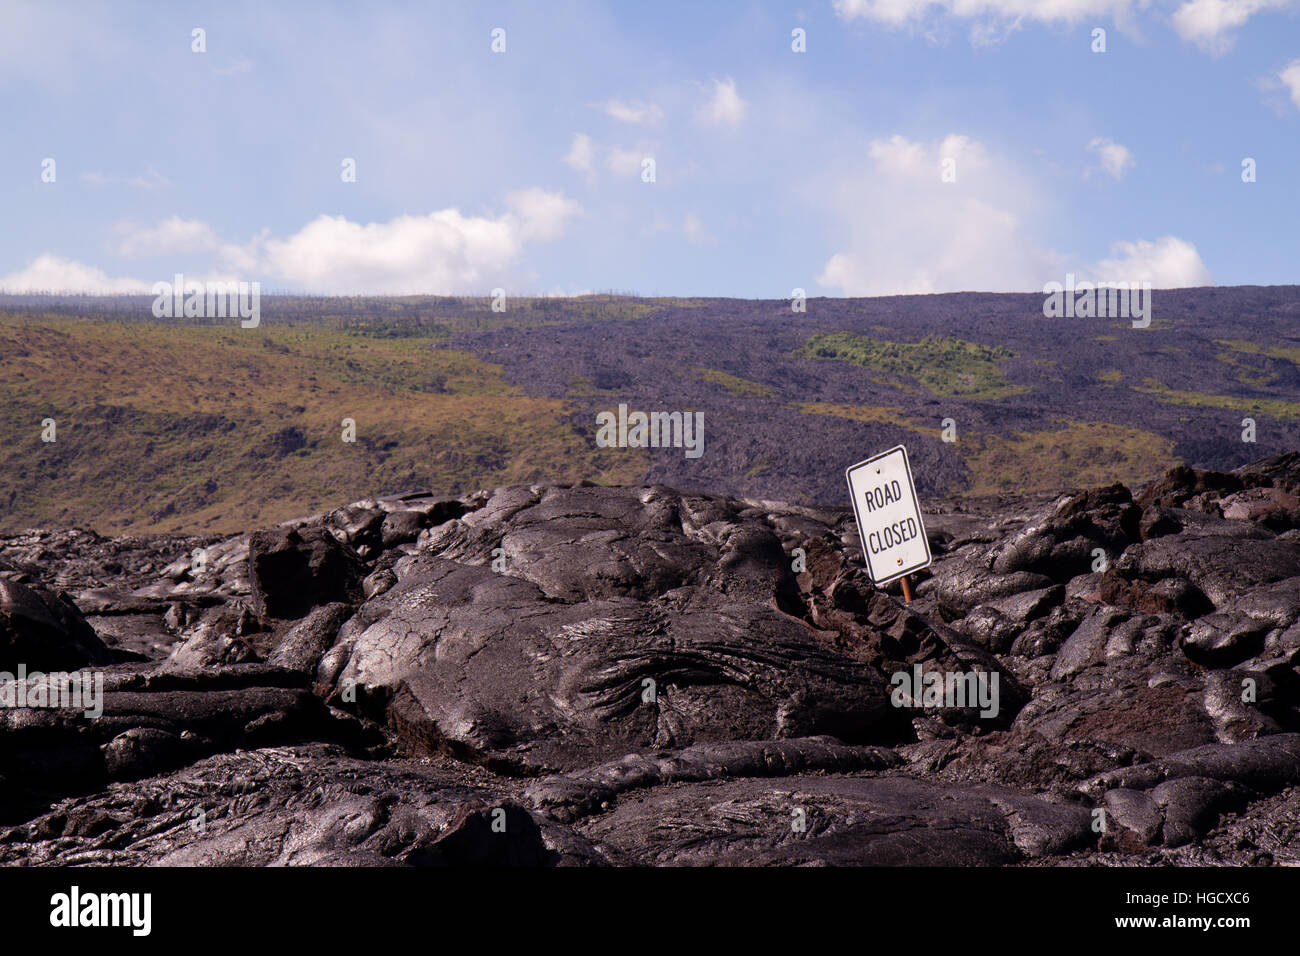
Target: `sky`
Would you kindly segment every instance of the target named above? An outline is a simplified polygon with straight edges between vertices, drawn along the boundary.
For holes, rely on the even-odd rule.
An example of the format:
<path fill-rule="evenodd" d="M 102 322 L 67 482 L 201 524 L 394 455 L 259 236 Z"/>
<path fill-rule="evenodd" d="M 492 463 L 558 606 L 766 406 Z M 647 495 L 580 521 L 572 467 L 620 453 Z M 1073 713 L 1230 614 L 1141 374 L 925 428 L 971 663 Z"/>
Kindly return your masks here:
<path fill-rule="evenodd" d="M 259 281 L 263 291 L 329 294 L 577 294 L 593 292 L 769 298 L 979 291 L 1035 291 L 1070 274 L 1099 281 L 1149 281 L 1156 287 L 1300 283 L 1300 0 L 829 0 L 803 3 L 719 2 L 163 3 L 52 3 L 4 0 L 0 15 L 0 290 L 146 293 L 160 280 Z"/>

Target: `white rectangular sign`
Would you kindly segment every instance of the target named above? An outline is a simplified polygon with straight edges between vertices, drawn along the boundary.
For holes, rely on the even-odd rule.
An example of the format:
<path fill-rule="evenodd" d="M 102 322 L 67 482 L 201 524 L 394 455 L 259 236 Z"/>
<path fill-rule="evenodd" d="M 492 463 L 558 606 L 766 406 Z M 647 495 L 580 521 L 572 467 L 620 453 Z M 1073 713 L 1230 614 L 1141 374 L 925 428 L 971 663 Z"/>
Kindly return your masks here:
<path fill-rule="evenodd" d="M 869 574 L 875 584 L 881 585 L 929 566 L 932 559 L 905 447 L 901 445 L 847 468 L 846 475 Z"/>

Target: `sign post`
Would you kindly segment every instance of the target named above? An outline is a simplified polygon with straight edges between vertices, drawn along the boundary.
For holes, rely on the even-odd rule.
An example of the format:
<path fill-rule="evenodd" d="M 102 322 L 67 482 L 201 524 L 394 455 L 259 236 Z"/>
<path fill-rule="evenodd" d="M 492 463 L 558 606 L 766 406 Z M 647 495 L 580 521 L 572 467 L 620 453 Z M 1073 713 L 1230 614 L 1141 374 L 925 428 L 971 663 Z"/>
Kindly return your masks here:
<path fill-rule="evenodd" d="M 932 559 L 905 447 L 900 445 L 847 468 L 846 473 L 856 521 L 859 530 L 868 572 L 874 584 L 881 586 L 901 577 L 905 601 L 910 603 L 912 596 L 909 575 L 930 565 Z"/>

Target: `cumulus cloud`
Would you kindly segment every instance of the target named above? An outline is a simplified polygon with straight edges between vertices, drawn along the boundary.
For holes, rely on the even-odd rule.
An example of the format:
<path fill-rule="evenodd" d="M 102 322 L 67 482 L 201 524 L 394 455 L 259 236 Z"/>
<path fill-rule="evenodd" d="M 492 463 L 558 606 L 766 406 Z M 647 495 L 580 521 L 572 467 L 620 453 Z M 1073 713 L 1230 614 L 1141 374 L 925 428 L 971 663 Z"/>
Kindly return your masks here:
<path fill-rule="evenodd" d="M 206 253 L 219 264 L 220 273 L 208 273 L 212 278 L 273 281 L 281 286 L 321 294 L 438 294 L 479 291 L 502 283 L 528 243 L 553 241 L 561 236 L 572 219 L 582 213 L 580 204 L 559 194 L 534 187 L 506 195 L 503 213 L 495 216 L 467 216 L 454 208 L 363 224 L 338 216 L 321 215 L 287 238 L 272 238 L 265 232 L 243 242 L 222 241 L 208 224 L 174 216 L 153 226 L 120 225 L 116 232 L 120 254 L 173 257 L 173 267 L 197 278 L 207 270 L 174 259 L 183 254 Z M 99 268 L 52 255 L 42 255 L 23 269 L 0 279 L 0 286 L 11 292 L 149 292 L 153 283 L 135 279 L 111 278 Z"/>
<path fill-rule="evenodd" d="M 21 269 L 0 278 L 0 291 L 15 294 L 57 293 L 62 294 L 97 294 L 150 293 L 151 284 L 139 279 L 127 278 L 111 278 L 102 270 L 89 265 L 49 254 L 37 257 Z"/>
<path fill-rule="evenodd" d="M 870 143 L 867 167 L 841 184 L 831 197 L 835 208 L 843 211 L 848 247 L 831 257 L 816 281 L 849 296 L 931 293 L 969 290 L 992 291 L 1025 291 L 1041 288 L 1045 278 L 1061 271 L 1061 258 L 1036 246 L 1023 227 L 1035 213 L 1038 199 L 1010 162 L 992 157 L 983 145 L 965 136 L 954 135 L 926 144 L 897 135 Z M 944 160 L 952 160 L 957 182 L 943 182 Z"/>
<path fill-rule="evenodd" d="M 595 162 L 595 150 L 591 137 L 583 133 L 576 133 L 568 153 L 563 157 L 563 161 L 571 167 L 588 176 L 593 174 Z"/>
<path fill-rule="evenodd" d="M 595 143 L 588 134 L 578 133 L 574 137 L 568 153 L 563 157 L 563 162 L 582 173 L 590 182 L 595 179 L 598 168 L 602 166 L 617 178 L 639 177 L 644 159 L 654 155 L 653 145 L 644 141 L 631 148 L 618 145 L 607 146 Z"/>
<path fill-rule="evenodd" d="M 208 253 L 218 263 L 223 275 L 249 274 L 261 269 L 261 247 L 270 230 L 243 241 L 224 241 L 208 223 L 198 220 L 188 220 L 175 215 L 152 225 L 121 221 L 112 228 L 114 240 L 109 247 L 118 255 L 125 258 L 171 257 L 199 253 Z"/>
<path fill-rule="evenodd" d="M 1005 292 L 1041 290 L 1046 281 L 1060 281 L 1068 270 L 1094 281 L 1148 281 L 1160 289 L 1212 285 L 1212 277 L 1192 242 L 1172 236 L 1112 244 L 1109 257 L 1089 266 L 1070 266 L 1063 256 L 1035 241 L 1035 230 L 1050 208 L 1028 175 L 1006 156 L 993 154 L 980 141 L 954 134 L 930 143 L 913 141 L 899 135 L 872 142 L 867 151 L 868 165 L 847 179 L 830 195 L 834 209 L 842 210 L 849 241 L 829 259 L 816 281 L 847 296 L 863 296 L 971 291 Z M 942 173 L 947 159 L 957 181 L 945 182 Z"/>
<path fill-rule="evenodd" d="M 497 217 L 465 216 L 457 209 L 446 209 L 419 216 L 400 216 L 383 223 L 359 224 L 340 216 L 321 216 L 287 239 L 264 242 L 265 271 L 295 288 L 327 294 L 428 294 L 475 290 L 498 283 L 529 241 L 549 241 L 560 236 L 569 220 L 582 212 L 579 204 L 558 194 L 534 188 L 509 195 L 506 199 L 507 212 Z"/>
<path fill-rule="evenodd" d="M 1287 90 L 1294 104 L 1300 109 L 1300 59 L 1296 59 L 1290 63 L 1277 74 L 1277 78 Z"/>
<path fill-rule="evenodd" d="M 733 128 L 738 127 L 747 113 L 748 104 L 738 93 L 734 79 L 728 77 L 720 79 L 714 79 L 711 94 L 708 100 L 697 112 L 697 118 L 706 125 L 723 126 Z"/>
<path fill-rule="evenodd" d="M 1131 151 L 1124 146 L 1106 138 L 1095 137 L 1088 143 L 1088 150 L 1096 154 L 1099 160 L 1101 170 L 1108 175 L 1117 180 L 1122 179 L 1129 169 L 1136 165 L 1136 161 Z"/>
<path fill-rule="evenodd" d="M 598 107 L 605 113 L 620 122 L 638 125 L 654 124 L 660 122 L 664 117 L 664 111 L 657 104 L 631 103 L 612 99 Z"/>
<path fill-rule="evenodd" d="M 1090 270 L 1093 281 L 1112 282 L 1150 282 L 1154 288 L 1186 288 L 1214 285 L 1214 280 L 1194 244 L 1173 236 L 1165 236 L 1153 241 L 1144 240 L 1115 242 L 1111 247 L 1111 257 L 1100 261 Z"/>
<path fill-rule="evenodd" d="M 1171 24 L 1182 39 L 1194 43 L 1202 49 L 1216 55 L 1227 52 L 1232 46 L 1230 31 L 1243 25 L 1250 17 L 1262 11 L 1283 8 L 1291 4 L 1294 0 L 1187 0 L 1171 16 Z"/>
<path fill-rule="evenodd" d="M 559 194 L 534 187 L 509 194 L 506 198 L 506 205 L 510 211 L 502 220 L 516 232 L 520 240 L 525 242 L 533 240 L 550 241 L 559 238 L 563 233 L 568 221 L 582 213 L 580 204 Z"/>

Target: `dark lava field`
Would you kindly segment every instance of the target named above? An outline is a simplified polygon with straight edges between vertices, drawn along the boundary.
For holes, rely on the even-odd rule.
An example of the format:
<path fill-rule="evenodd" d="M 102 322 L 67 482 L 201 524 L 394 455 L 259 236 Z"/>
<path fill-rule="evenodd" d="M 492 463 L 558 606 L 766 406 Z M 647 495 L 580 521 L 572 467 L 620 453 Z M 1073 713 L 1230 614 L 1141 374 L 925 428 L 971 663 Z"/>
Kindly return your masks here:
<path fill-rule="evenodd" d="M 0 862 L 11 864 L 413 865 L 870 865 L 1300 864 L 1300 456 L 1292 451 L 1228 471 L 1174 468 L 1150 484 L 930 500 L 924 506 L 934 565 L 920 576 L 911 605 L 867 580 L 851 513 L 665 486 L 516 485 L 454 498 L 417 493 L 375 498 L 243 535 L 103 537 L 89 530 L 34 530 L 0 539 L 0 670 L 78 670 L 103 674 L 99 712 L 33 707 L 0 710 Z M 902 707 L 891 688 L 898 673 L 974 673 L 997 691 L 996 709 L 945 698 Z M 726 360 L 733 372 L 828 399 L 840 373 L 810 384 L 762 358 L 769 346 Z M 541 387 L 563 380 L 564 332 L 552 351 L 519 359 Z M 815 436 L 806 456 L 786 425 L 772 424 L 757 441 L 809 462 L 834 436 Z M 752 320 L 751 335 L 793 342 L 801 333 L 774 317 Z M 1086 349 L 1063 351 L 1057 375 L 1087 377 Z M 623 374 L 636 360 L 608 358 L 589 374 Z M 1161 360 L 1132 347 L 1138 367 Z M 1060 389 L 1062 414 L 1079 399 Z"/>
<path fill-rule="evenodd" d="M 843 468 L 878 450 L 906 443 L 921 494 L 1042 490 L 1117 480 L 1146 480 L 1174 463 L 1225 470 L 1300 446 L 1300 286 L 1156 290 L 1150 327 L 1110 318 L 1043 318 L 1043 296 L 975 293 L 859 299 L 810 299 L 800 314 L 786 301 L 708 299 L 664 302 L 646 316 L 619 320 L 566 321 L 560 306 L 554 326 L 460 331 L 446 343 L 501 365 L 506 378 L 530 394 L 566 398 L 579 408 L 570 418 L 577 432 L 590 434 L 596 413 L 626 403 L 630 410 L 704 410 L 706 453 L 694 460 L 673 449 L 651 450 L 646 482 L 808 504 L 839 504 L 844 498 Z M 860 362 L 812 357 L 805 347 L 811 337 L 838 332 L 883 344 Z M 1254 443 L 1241 440 L 1246 416 L 1255 420 Z M 953 421 L 955 442 L 943 441 L 943 420 Z M 915 348 L 929 337 L 945 347 Z"/>

